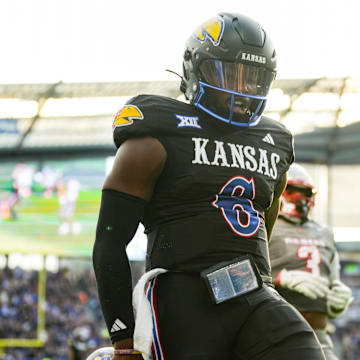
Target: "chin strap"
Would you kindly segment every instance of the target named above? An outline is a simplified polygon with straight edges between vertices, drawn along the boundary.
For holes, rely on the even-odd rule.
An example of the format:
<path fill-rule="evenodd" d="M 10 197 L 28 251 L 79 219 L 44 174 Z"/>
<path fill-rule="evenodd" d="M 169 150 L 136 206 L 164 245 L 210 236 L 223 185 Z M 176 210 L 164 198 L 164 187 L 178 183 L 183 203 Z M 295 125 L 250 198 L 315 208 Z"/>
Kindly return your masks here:
<path fill-rule="evenodd" d="M 184 81 L 184 80 L 183 76 L 182 76 L 176 72 L 172 70 L 166 69 L 164 70 L 171 73 L 172 73 L 178 76 L 178 78 L 179 76 L 181 80 Z"/>

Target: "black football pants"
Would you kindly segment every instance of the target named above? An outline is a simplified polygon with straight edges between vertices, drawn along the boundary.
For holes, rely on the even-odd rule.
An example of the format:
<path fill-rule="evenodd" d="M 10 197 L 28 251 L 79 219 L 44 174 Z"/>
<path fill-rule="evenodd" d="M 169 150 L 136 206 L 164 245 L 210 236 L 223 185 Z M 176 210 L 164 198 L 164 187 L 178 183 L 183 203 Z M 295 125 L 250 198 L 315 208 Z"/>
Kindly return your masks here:
<path fill-rule="evenodd" d="M 273 288 L 267 286 L 248 294 L 217 305 L 211 303 L 210 296 L 204 282 L 198 275 L 182 273 L 171 272 L 160 275 L 152 284 L 152 304 L 155 317 L 155 339 L 153 348 L 154 360 L 164 359 L 169 360 L 321 360 L 325 359 L 319 343 L 311 328 L 296 309 L 285 301 Z"/>

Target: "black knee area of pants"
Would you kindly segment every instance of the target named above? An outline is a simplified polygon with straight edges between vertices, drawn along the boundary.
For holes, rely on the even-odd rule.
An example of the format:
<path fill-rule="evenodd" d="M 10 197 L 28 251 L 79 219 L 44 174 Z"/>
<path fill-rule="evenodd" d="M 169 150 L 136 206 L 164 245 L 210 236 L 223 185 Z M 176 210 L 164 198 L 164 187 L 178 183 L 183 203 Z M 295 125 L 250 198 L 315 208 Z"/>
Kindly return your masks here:
<path fill-rule="evenodd" d="M 299 335 L 300 338 L 310 339 L 310 345 L 307 339 L 305 342 L 313 351 L 319 348 L 311 328 L 298 311 L 291 305 L 284 300 L 274 291 L 268 289 L 264 288 L 255 293 L 248 300 L 252 309 L 250 314 L 238 336 L 235 354 L 242 354 L 244 358 L 255 359 L 267 359 L 267 357 L 261 357 L 275 349 L 279 349 L 279 354 L 286 349 L 292 351 L 292 343 L 287 343 L 290 337 Z"/>
<path fill-rule="evenodd" d="M 263 335 L 270 343 L 276 343 L 293 334 L 301 332 L 312 332 L 311 328 L 298 311 L 291 305 L 283 301 L 272 303 L 270 302 L 260 306 L 251 317 L 251 322 L 255 324 L 264 324 L 260 328 L 266 330 Z"/>
<path fill-rule="evenodd" d="M 290 360 L 325 360 L 325 356 L 322 350 L 320 345 L 317 341 L 313 333 L 309 332 L 302 332 L 293 334 L 285 338 L 282 342 L 275 344 L 266 351 L 263 355 L 262 359 Z"/>

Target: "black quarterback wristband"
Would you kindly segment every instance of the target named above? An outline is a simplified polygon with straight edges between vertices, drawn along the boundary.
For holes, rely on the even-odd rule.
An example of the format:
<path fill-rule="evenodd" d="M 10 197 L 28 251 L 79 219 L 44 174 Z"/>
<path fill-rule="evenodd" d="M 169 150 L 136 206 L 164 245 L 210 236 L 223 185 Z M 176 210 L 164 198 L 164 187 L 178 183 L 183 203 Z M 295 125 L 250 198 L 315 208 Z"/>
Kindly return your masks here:
<path fill-rule="evenodd" d="M 132 349 L 115 349 L 114 351 L 114 355 L 135 355 L 142 354 L 139 351 Z"/>

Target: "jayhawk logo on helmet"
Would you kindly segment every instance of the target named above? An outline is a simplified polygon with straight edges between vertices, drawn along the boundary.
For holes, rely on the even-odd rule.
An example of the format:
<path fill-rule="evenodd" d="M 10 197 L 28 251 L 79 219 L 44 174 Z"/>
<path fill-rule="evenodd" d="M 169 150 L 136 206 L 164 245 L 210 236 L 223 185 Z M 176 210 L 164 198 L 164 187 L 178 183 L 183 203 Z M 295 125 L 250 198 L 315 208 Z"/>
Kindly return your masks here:
<path fill-rule="evenodd" d="M 220 43 L 224 30 L 224 23 L 223 19 L 219 17 L 215 17 L 207 21 L 198 27 L 193 34 L 195 38 L 201 42 L 203 42 L 208 38 L 212 42 L 214 46 L 218 46 Z"/>
<path fill-rule="evenodd" d="M 145 119 L 141 111 L 138 107 L 134 105 L 128 104 L 119 110 L 115 116 L 114 121 L 112 127 L 114 130 L 116 127 L 127 126 L 133 124 L 133 120 L 141 120 Z"/>

